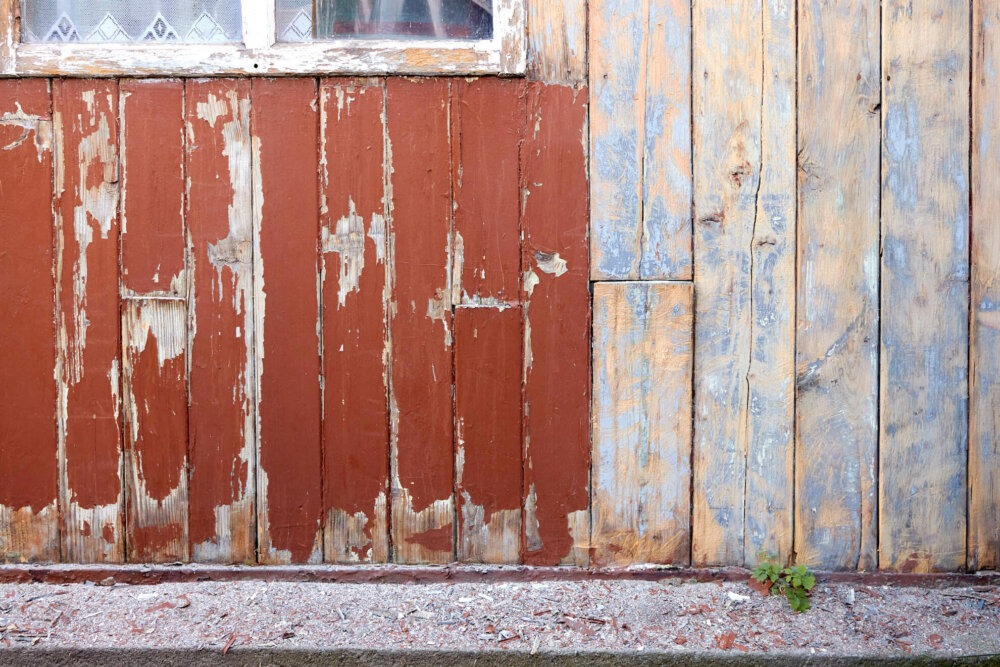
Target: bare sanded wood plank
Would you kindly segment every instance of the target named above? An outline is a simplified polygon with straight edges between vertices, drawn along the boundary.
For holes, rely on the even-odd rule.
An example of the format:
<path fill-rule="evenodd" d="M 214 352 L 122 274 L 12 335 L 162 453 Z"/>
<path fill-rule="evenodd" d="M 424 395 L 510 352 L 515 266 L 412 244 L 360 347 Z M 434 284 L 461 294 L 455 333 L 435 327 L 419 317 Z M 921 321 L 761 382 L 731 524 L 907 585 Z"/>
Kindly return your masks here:
<path fill-rule="evenodd" d="M 391 372 L 392 530 L 393 558 L 400 563 L 449 562 L 453 558 L 454 472 L 452 387 L 453 377 L 452 305 L 450 277 L 451 221 L 451 196 L 449 122 L 450 82 L 446 79 L 405 80 L 392 78 L 387 81 L 386 117 L 388 141 L 387 165 L 391 200 L 389 255 Z"/>
<path fill-rule="evenodd" d="M 586 55 L 587 51 L 587 0 L 564 0 L 558 3 L 547 0 L 527 0 L 527 26 L 528 30 L 527 55 L 527 71 L 529 79 L 556 84 L 577 84 L 585 82 L 587 75 Z"/>
<path fill-rule="evenodd" d="M 185 90 L 188 146 L 186 160 L 188 183 L 186 219 L 190 238 L 188 270 L 191 276 L 189 303 L 189 451 L 191 471 L 189 483 L 189 531 L 192 559 L 204 562 L 252 562 L 255 557 L 254 473 L 256 462 L 254 404 L 253 230 L 249 80 L 189 80 Z"/>
<path fill-rule="evenodd" d="M 185 185 L 184 178 L 184 84 L 178 80 L 145 80 L 123 79 L 120 86 L 122 193 L 121 279 L 123 292 L 127 294 L 186 296 L 187 290 L 185 267 L 186 242 L 183 217 Z"/>
<path fill-rule="evenodd" d="M 580 333 L 590 331 L 587 156 L 587 88 L 530 83 L 528 89 L 526 134 L 521 156 L 523 252 L 524 364 L 524 504 L 525 562 L 537 565 L 569 564 L 587 566 L 589 558 L 590 416 L 590 337 Z"/>
<path fill-rule="evenodd" d="M 972 299 L 970 371 L 969 534 L 968 566 L 970 570 L 996 570 L 1000 565 L 1000 354 L 1000 204 L 997 200 L 1000 186 L 1000 96 L 1000 4 L 995 0 L 980 0 L 974 4 L 974 20 L 972 90 L 973 117 L 972 164 Z"/>
<path fill-rule="evenodd" d="M 841 3 L 802 2 L 799 8 L 799 173 L 796 367 L 797 371 L 795 548 L 800 562 L 823 569 L 873 570 L 877 565 L 876 478 L 878 378 L 878 313 L 880 112 L 879 3 L 874 0 L 855 0 Z"/>
<path fill-rule="evenodd" d="M 319 202 L 319 121 L 316 80 L 308 78 L 253 79 L 251 113 L 254 171 L 255 257 L 254 302 L 259 443 L 257 479 L 258 521 L 258 561 L 266 563 L 318 562 L 322 561 L 321 410 L 318 276 Z"/>
<path fill-rule="evenodd" d="M 116 82 L 62 79 L 53 82 L 56 217 L 58 300 L 56 319 L 60 343 L 57 358 L 59 384 L 60 480 L 63 560 L 74 562 L 118 562 L 124 559 L 123 530 L 122 437 L 120 426 L 120 369 L 119 234 L 118 91 Z"/>
<path fill-rule="evenodd" d="M 968 3 L 952 0 L 918 4 L 893 0 L 883 5 L 882 42 L 883 99 L 882 202 L 882 305 L 880 389 L 880 568 L 917 572 L 958 570 L 966 565 L 968 393 L 969 233 L 969 119 L 970 15 Z"/>
<path fill-rule="evenodd" d="M 0 561 L 54 561 L 59 559 L 56 405 L 54 312 L 52 197 L 53 140 L 49 83 L 43 79 L 21 80 L 0 80 L 0 181 L 4 186 L 0 202 L 0 237 L 4 246 L 0 256 L 0 371 L 0 461 Z"/>
<path fill-rule="evenodd" d="M 322 220 L 323 280 L 322 284 L 324 407 L 323 449 L 324 455 L 324 558 L 329 562 L 385 562 L 389 559 L 388 506 L 389 480 L 389 425 L 387 396 L 386 265 L 387 241 L 386 235 L 384 93 L 381 80 L 330 79 L 321 82 L 322 162 L 324 209 Z"/>
<path fill-rule="evenodd" d="M 122 305 L 123 368 L 122 389 L 125 438 L 126 519 L 128 560 L 134 562 L 175 562 L 189 559 L 188 526 L 188 480 L 187 457 L 188 430 L 187 391 L 187 306 L 184 299 L 130 299 Z"/>
<path fill-rule="evenodd" d="M 517 301 L 519 296 L 520 262 L 518 159 L 524 119 L 524 82 L 510 79 L 455 80 L 452 86 L 451 119 L 452 162 L 454 197 L 453 304 L 496 305 Z"/>
<path fill-rule="evenodd" d="M 458 559 L 463 562 L 496 563 L 519 563 L 522 542 L 522 419 L 522 336 L 523 316 L 520 308 L 460 307 L 455 311 L 456 490 L 458 494 Z"/>
<path fill-rule="evenodd" d="M 689 3 L 676 0 L 593 0 L 590 5 L 591 43 L 590 77 L 594 103 L 591 110 L 592 278 L 597 279 L 691 279 L 691 202 L 690 65 L 691 15 Z"/>
<path fill-rule="evenodd" d="M 791 550 L 792 526 L 793 396 L 795 177 L 794 114 L 794 11 L 782 2 L 694 5 L 694 30 L 695 254 L 696 321 L 693 564 L 742 564 L 755 560 L 761 549 L 782 558 Z"/>
<path fill-rule="evenodd" d="M 690 283 L 629 282 L 625 283 L 597 283 L 594 287 L 594 425 L 592 559 L 594 565 L 629 565 L 637 563 L 687 564 L 690 557 L 690 461 L 692 437 L 693 288 Z"/>

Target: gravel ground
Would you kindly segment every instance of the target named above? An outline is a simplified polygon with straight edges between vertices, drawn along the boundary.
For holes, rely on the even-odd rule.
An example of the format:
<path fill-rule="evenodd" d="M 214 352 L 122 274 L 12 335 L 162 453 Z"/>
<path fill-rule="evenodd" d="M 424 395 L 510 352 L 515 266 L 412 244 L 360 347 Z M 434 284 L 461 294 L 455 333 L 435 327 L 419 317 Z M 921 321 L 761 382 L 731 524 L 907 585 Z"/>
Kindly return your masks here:
<path fill-rule="evenodd" d="M 820 583 L 814 590 L 812 611 L 793 614 L 783 598 L 765 596 L 743 583 L 697 583 L 676 578 L 659 581 L 568 581 L 545 583 L 328 584 L 255 581 L 185 583 L 133 586 L 102 582 L 82 584 L 0 584 L 0 664 L 24 663 L 13 656 L 45 655 L 48 651 L 169 649 L 235 656 L 250 650 L 291 651 L 345 649 L 389 651 L 471 651 L 533 655 L 618 653 L 624 655 L 658 654 L 775 655 L 818 658 L 826 656 L 912 657 L 1000 656 L 1000 590 L 995 585 L 933 589 Z"/>

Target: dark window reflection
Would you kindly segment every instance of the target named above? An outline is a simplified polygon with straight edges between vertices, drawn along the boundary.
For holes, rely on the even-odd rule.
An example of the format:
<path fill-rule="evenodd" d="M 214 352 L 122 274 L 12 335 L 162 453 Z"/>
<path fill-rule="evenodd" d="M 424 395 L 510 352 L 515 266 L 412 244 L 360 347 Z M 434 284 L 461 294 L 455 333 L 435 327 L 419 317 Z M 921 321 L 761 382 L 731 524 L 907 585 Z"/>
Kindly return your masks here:
<path fill-rule="evenodd" d="M 491 0 L 315 0 L 314 38 L 318 39 L 349 36 L 370 37 L 396 36 L 465 39 L 490 39 L 493 33 Z"/>

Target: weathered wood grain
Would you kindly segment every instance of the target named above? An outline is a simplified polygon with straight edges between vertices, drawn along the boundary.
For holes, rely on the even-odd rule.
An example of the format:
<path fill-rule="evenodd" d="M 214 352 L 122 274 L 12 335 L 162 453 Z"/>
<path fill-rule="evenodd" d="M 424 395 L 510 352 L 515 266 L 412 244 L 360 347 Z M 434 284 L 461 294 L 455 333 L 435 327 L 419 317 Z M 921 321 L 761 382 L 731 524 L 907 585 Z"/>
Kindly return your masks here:
<path fill-rule="evenodd" d="M 799 162 L 796 369 L 796 480 L 795 547 L 800 562 L 822 569 L 872 570 L 877 566 L 876 477 L 878 385 L 880 122 L 879 2 L 871 0 L 832 3 L 809 0 L 799 3 L 799 50 L 798 101 Z"/>
<path fill-rule="evenodd" d="M 122 405 L 125 436 L 125 488 L 127 557 L 131 562 L 174 562 L 189 560 L 188 523 L 188 480 L 187 457 L 188 430 L 187 391 L 187 305 L 183 298 L 127 299 L 122 310 Z"/>
<path fill-rule="evenodd" d="M 794 100 L 794 8 L 775 2 L 694 5 L 694 123 L 696 314 L 693 564 L 742 564 L 755 560 L 761 549 L 782 558 L 791 550 L 792 512 L 794 338 L 795 182 Z"/>
<path fill-rule="evenodd" d="M 451 111 L 452 179 L 454 194 L 452 300 L 454 304 L 495 305 L 517 301 L 519 296 L 520 254 L 518 159 L 524 120 L 524 83 L 518 80 L 504 79 L 455 80 L 452 85 Z"/>
<path fill-rule="evenodd" d="M 324 455 L 324 556 L 328 562 L 386 562 L 389 557 L 388 499 L 389 485 L 389 429 L 387 389 L 386 270 L 387 239 L 386 235 L 384 89 L 380 80 L 329 79 L 321 82 L 321 155 L 324 210 L 322 220 L 323 280 L 322 284 L 324 407 L 323 449 Z"/>
<path fill-rule="evenodd" d="M 0 82 L 0 219 L 0 329 L 0 454 L 0 561 L 54 561 L 59 559 L 58 489 L 55 362 L 56 338 L 53 322 L 54 308 L 52 198 L 53 133 L 49 84 L 44 80 L 10 80 Z"/>
<path fill-rule="evenodd" d="M 59 384 L 60 481 L 63 560 L 75 562 L 118 562 L 124 559 L 123 531 L 122 436 L 120 425 L 120 372 L 119 233 L 118 92 L 116 81 L 61 79 L 53 82 L 54 123 L 58 301 L 56 323 L 58 332 L 57 373 Z"/>
<path fill-rule="evenodd" d="M 453 381 L 453 355 L 451 282 L 451 196 L 449 122 L 450 82 L 446 79 L 414 80 L 391 78 L 387 81 L 386 114 L 390 212 L 388 261 L 391 301 L 389 308 L 391 382 L 390 401 L 392 477 L 391 525 L 394 560 L 401 563 L 448 562 L 453 558 L 454 474 L 452 385 Z"/>
<path fill-rule="evenodd" d="M 459 561 L 486 563 L 519 563 L 522 544 L 522 370 L 522 336 L 523 316 L 520 308 L 458 307 L 455 312 L 456 490 L 458 497 L 458 532 L 457 553 Z M 513 182 L 517 183 L 515 166 Z"/>
<path fill-rule="evenodd" d="M 972 80 L 972 233 L 971 340 L 970 363 L 969 517 L 968 569 L 972 571 L 1000 569 L 1000 354 L 1000 203 L 997 198 L 1000 191 L 1000 96 L 1000 4 L 995 0 L 978 0 L 974 5 Z"/>
<path fill-rule="evenodd" d="M 969 120 L 970 13 L 968 3 L 956 0 L 917 4 L 892 0 L 883 6 L 882 43 L 883 100 L 882 197 L 882 305 L 880 389 L 880 568 L 920 572 L 961 569 L 966 563 L 966 472 L 968 432 Z"/>
<path fill-rule="evenodd" d="M 251 114 L 254 179 L 254 232 L 258 242 L 254 254 L 254 302 L 257 390 L 258 466 L 257 470 L 258 560 L 265 563 L 298 563 L 322 561 L 321 424 L 320 310 L 318 293 L 319 191 L 319 111 L 316 80 L 307 78 L 253 79 L 251 91 Z"/>
<path fill-rule="evenodd" d="M 523 296 L 525 349 L 524 354 L 524 504 L 525 562 L 536 565 L 588 565 L 590 458 L 590 337 L 590 298 L 589 287 L 587 145 L 587 88 L 530 83 L 528 89 L 526 134 L 521 154 Z"/>
<path fill-rule="evenodd" d="M 212 80 L 193 80 L 186 83 L 186 123 L 188 142 L 186 169 L 188 184 L 186 217 L 190 239 L 188 272 L 192 275 L 189 299 L 189 451 L 191 470 L 189 485 L 189 516 L 192 559 L 204 562 L 252 562 L 255 557 L 255 474 L 256 461 L 254 405 L 253 229 L 250 120 L 250 80 Z"/>
<path fill-rule="evenodd" d="M 564 0 L 558 3 L 547 0 L 527 0 L 527 72 L 529 79 L 552 84 L 581 84 L 586 81 L 587 73 L 587 0 Z"/>
<path fill-rule="evenodd" d="M 652 563 L 687 564 L 690 557 L 690 468 L 692 436 L 693 292 L 691 283 L 621 282 L 594 285 L 594 455 L 593 460 L 592 563 L 601 566 Z"/>
<path fill-rule="evenodd" d="M 590 65 L 593 106 L 591 110 L 592 274 L 593 279 L 690 279 L 692 234 L 691 113 L 690 94 L 691 4 L 679 0 L 593 0 L 589 3 L 592 51 Z"/>
<path fill-rule="evenodd" d="M 184 88 L 181 80 L 145 80 L 123 79 L 120 85 L 120 110 L 122 131 L 121 160 L 122 166 L 121 281 L 123 294 L 186 296 L 187 288 L 185 272 L 186 242 L 183 217 L 185 188 L 184 171 Z"/>

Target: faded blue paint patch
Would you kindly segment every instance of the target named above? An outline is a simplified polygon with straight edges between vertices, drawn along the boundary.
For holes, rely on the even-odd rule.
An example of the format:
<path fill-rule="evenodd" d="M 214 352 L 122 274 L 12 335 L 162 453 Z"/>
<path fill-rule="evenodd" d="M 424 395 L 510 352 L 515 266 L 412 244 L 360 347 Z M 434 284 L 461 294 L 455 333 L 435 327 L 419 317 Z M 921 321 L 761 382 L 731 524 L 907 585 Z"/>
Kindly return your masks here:
<path fill-rule="evenodd" d="M 920 120 L 919 107 L 912 91 L 905 90 L 888 99 L 884 123 L 884 142 L 887 172 L 885 186 L 891 195 L 896 206 L 905 211 L 915 211 L 921 200 L 919 189 L 920 178 L 918 170 L 921 163 Z"/>

